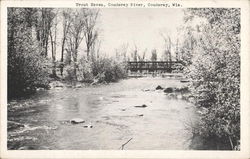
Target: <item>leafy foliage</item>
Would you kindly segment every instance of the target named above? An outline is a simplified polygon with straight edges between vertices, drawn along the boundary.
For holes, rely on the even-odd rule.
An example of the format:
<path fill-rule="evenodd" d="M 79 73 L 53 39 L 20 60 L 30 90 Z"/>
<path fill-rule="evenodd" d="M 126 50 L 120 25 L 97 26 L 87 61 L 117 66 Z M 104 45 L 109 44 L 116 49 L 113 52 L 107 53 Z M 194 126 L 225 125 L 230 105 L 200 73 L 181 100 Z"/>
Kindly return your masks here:
<path fill-rule="evenodd" d="M 78 71 L 79 72 L 78 77 L 79 80 L 85 80 L 89 81 L 96 79 L 98 79 L 99 82 L 114 82 L 118 81 L 118 80 L 126 77 L 126 63 L 121 62 L 117 62 L 116 60 L 108 58 L 99 58 L 92 61 L 89 61 L 84 58 L 83 58 L 79 60 Z"/>
<path fill-rule="evenodd" d="M 41 56 L 41 53 L 37 50 L 40 50 L 37 41 L 33 37 L 32 33 L 33 27 L 35 23 L 36 13 L 37 11 L 34 9 L 18 8 L 9 8 L 8 11 L 8 98 L 22 96 L 30 93 L 34 91 L 36 87 L 46 87 L 48 83 L 46 79 L 47 75 L 46 63 L 47 63 L 45 58 Z"/>
<path fill-rule="evenodd" d="M 205 9 L 189 9 L 187 12 L 187 19 L 193 20 L 197 17 L 204 18 L 207 22 L 193 27 L 192 35 L 196 34 L 196 37 L 192 36 L 195 42 L 191 49 L 189 49 L 191 54 L 190 58 L 187 63 L 188 65 L 188 69 L 186 69 L 187 76 L 192 79 L 194 88 L 192 91 L 196 98 L 197 105 L 203 108 L 202 111 L 199 133 L 207 137 L 215 137 L 222 141 L 226 139 L 233 150 L 240 138 L 240 10 L 231 8 L 227 9 L 219 8 L 221 9 L 213 9 L 207 8 Z M 185 38 L 190 39 L 191 34 Z"/>

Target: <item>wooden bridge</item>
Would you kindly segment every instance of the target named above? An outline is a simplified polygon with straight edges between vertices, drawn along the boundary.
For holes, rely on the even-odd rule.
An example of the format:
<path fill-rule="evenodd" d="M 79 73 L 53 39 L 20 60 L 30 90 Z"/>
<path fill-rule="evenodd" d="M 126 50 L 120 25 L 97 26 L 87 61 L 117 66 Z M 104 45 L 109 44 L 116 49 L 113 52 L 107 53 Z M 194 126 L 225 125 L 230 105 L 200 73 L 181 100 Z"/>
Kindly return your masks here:
<path fill-rule="evenodd" d="M 144 72 L 142 71 L 151 72 L 156 72 L 160 71 L 161 72 L 172 72 L 173 70 L 182 71 L 184 67 L 183 62 L 181 61 L 129 61 L 128 64 L 128 70 L 132 72 Z"/>

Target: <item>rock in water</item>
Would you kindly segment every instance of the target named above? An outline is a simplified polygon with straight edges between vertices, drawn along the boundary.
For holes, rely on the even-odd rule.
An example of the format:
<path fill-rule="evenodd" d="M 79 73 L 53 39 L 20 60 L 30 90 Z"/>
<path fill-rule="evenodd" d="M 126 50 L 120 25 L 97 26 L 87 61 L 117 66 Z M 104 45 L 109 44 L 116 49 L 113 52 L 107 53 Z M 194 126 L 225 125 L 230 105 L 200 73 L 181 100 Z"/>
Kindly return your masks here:
<path fill-rule="evenodd" d="M 173 88 L 169 87 L 170 88 L 167 88 L 163 91 L 166 93 L 173 93 L 174 89 L 173 91 Z"/>
<path fill-rule="evenodd" d="M 159 84 L 156 88 L 156 90 L 162 90 L 163 88 L 163 86 L 162 88 Z"/>
<path fill-rule="evenodd" d="M 85 125 L 82 127 L 87 128 L 93 128 L 93 126 L 91 125 Z"/>
<path fill-rule="evenodd" d="M 177 88 L 176 87 L 175 92 L 182 93 L 182 94 L 189 93 L 190 92 L 188 87 L 180 87 L 182 88 Z"/>
<path fill-rule="evenodd" d="M 83 119 L 79 118 L 74 118 L 70 120 L 70 123 L 75 124 L 84 123 L 85 121 Z"/>
<path fill-rule="evenodd" d="M 147 105 L 143 104 L 142 107 L 147 107 Z"/>
<path fill-rule="evenodd" d="M 190 81 L 186 79 L 185 79 L 180 80 L 181 83 L 186 83 Z"/>
<path fill-rule="evenodd" d="M 144 104 L 139 106 L 135 106 L 133 107 L 144 108 L 148 106 Z"/>

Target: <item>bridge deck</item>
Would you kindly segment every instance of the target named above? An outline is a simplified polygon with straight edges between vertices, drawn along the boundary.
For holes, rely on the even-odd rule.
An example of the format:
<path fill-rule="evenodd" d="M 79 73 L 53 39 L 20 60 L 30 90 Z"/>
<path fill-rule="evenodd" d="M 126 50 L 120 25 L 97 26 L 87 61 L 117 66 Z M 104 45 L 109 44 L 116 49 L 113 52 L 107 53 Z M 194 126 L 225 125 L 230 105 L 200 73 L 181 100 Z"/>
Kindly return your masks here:
<path fill-rule="evenodd" d="M 128 70 L 129 70 L 133 72 L 138 71 L 156 71 L 158 70 L 168 72 L 172 72 L 172 70 L 183 70 L 183 65 L 182 61 L 150 61 L 131 61 L 129 62 L 128 63 Z"/>

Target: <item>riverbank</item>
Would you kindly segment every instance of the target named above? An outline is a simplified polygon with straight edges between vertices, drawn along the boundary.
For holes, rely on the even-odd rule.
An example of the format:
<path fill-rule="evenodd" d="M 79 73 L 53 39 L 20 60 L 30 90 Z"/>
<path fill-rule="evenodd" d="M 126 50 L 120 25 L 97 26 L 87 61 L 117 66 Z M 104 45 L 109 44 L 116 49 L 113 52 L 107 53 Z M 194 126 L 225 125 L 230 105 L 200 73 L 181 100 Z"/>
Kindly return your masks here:
<path fill-rule="evenodd" d="M 179 80 L 184 83 L 187 82 L 189 82 L 189 80 L 184 77 L 182 73 L 147 73 L 129 72 L 127 76 L 121 79 L 119 79 L 116 81 L 106 81 L 103 79 L 102 78 L 104 77 L 99 78 L 95 78 L 87 80 L 73 81 L 65 80 L 65 78 L 63 78 L 57 77 L 59 78 L 49 80 L 49 89 L 59 89 L 63 87 L 72 88 L 80 88 L 85 86 L 98 85 L 106 85 L 110 83 L 118 82 L 120 80 L 132 78 L 160 78 L 169 78 L 167 79 L 173 78 Z M 37 88 L 37 90 L 41 90 L 43 88 Z"/>

